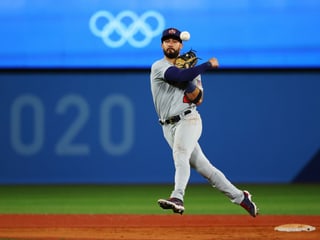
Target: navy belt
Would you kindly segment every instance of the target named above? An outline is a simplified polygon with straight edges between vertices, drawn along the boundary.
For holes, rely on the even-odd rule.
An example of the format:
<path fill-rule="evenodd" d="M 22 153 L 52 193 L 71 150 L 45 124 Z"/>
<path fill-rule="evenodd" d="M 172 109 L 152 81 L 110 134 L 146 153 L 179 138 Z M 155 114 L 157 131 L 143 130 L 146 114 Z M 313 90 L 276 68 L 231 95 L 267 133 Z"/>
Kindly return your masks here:
<path fill-rule="evenodd" d="M 159 122 L 161 125 L 168 124 L 173 124 L 178 122 L 182 119 L 181 118 L 180 116 L 182 115 L 175 115 L 177 116 L 173 116 L 169 118 L 164 121 L 159 120 Z M 191 110 L 185 110 L 187 111 L 183 112 L 183 116 L 187 115 L 191 113 Z"/>

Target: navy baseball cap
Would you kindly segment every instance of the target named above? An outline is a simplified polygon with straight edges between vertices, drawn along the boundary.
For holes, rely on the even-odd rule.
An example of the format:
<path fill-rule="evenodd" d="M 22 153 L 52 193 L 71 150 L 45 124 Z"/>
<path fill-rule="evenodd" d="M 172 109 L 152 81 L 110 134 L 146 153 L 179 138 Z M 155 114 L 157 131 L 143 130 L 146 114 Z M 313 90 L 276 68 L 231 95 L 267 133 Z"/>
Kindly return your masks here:
<path fill-rule="evenodd" d="M 165 29 L 162 34 L 161 42 L 163 42 L 163 41 L 171 38 L 174 39 L 178 40 L 181 44 L 182 42 L 182 41 L 180 37 L 181 32 L 178 29 L 174 28 L 167 28 L 169 29 Z"/>

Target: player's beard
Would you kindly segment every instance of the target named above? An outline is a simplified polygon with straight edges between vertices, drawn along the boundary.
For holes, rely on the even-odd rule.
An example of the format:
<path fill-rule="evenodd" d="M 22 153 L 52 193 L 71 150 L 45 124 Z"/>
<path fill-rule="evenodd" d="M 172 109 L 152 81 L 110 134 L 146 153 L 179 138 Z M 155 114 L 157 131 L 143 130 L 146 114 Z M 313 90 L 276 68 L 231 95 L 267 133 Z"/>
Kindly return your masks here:
<path fill-rule="evenodd" d="M 166 50 L 164 49 L 163 51 L 165 56 L 170 59 L 174 59 L 178 57 L 179 55 L 179 51 L 177 50 L 172 49 L 174 48 L 170 48 Z"/>

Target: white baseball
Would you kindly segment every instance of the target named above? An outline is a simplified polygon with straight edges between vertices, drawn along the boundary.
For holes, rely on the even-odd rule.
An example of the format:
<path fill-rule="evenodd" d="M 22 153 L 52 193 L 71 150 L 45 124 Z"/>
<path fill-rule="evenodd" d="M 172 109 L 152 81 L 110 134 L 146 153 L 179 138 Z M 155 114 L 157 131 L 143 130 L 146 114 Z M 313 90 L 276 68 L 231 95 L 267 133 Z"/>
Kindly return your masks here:
<path fill-rule="evenodd" d="M 184 41 L 188 41 L 190 38 L 190 33 L 187 31 L 183 31 L 182 33 L 181 31 L 180 38 L 180 39 Z"/>

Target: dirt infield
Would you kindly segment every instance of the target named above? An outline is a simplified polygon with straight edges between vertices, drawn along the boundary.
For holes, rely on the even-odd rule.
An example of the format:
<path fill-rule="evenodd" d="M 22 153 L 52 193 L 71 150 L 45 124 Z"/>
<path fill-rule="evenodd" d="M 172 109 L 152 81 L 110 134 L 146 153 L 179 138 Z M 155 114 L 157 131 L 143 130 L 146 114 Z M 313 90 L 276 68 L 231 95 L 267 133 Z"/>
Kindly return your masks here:
<path fill-rule="evenodd" d="M 71 239 L 84 240 L 88 239 L 129 240 L 179 240 L 183 239 L 200 240 L 211 240 L 215 239 L 220 240 L 275 240 L 320 240 L 320 216 L 272 216 L 268 215 L 255 218 L 243 215 L 149 215 L 18 215 L 4 214 L 0 216 L 0 239 L 41 239 L 56 240 Z M 280 224 L 297 223 L 308 224 L 316 227 L 316 230 L 311 232 L 278 232 L 273 229 Z"/>

